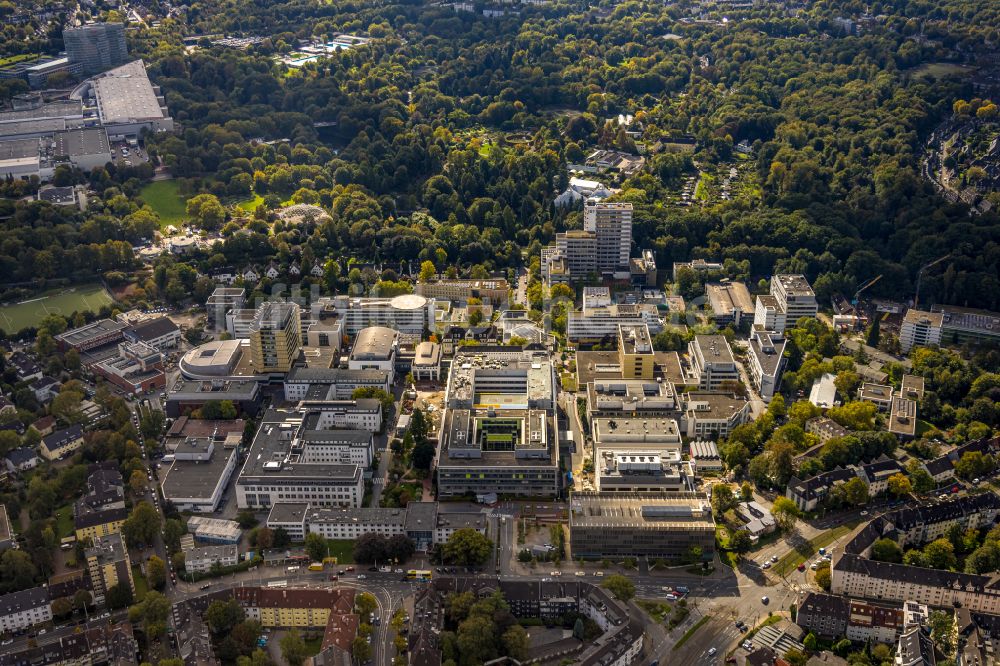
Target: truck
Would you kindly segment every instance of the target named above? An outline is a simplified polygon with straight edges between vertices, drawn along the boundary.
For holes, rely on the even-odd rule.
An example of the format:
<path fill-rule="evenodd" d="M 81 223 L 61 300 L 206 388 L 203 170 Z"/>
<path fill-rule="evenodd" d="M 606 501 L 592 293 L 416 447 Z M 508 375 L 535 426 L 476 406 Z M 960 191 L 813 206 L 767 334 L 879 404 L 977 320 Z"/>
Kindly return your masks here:
<path fill-rule="evenodd" d="M 308 567 L 308 571 L 323 571 L 324 567 L 323 562 L 312 562 Z"/>

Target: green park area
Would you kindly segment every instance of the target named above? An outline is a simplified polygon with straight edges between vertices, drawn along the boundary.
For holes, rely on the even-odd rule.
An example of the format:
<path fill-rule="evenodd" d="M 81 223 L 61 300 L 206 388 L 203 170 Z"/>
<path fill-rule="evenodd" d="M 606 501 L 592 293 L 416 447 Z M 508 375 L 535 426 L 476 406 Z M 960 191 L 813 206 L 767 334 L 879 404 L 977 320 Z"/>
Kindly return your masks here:
<path fill-rule="evenodd" d="M 186 216 L 186 198 L 180 191 L 180 182 L 176 180 L 164 180 L 150 183 L 141 189 L 140 195 L 145 202 L 157 213 L 163 226 L 180 223 Z"/>
<path fill-rule="evenodd" d="M 803 542 L 779 559 L 772 569 L 778 576 L 784 576 L 795 570 L 799 565 L 804 563 L 818 552 L 819 548 L 828 546 L 849 533 L 860 523 L 856 522 L 849 522 L 837 526 L 820 534 L 812 539 Z"/>
<path fill-rule="evenodd" d="M 0 67 L 7 67 L 19 63 L 27 61 L 32 61 L 38 59 L 40 56 L 36 54 L 19 54 L 0 58 Z"/>
<path fill-rule="evenodd" d="M 102 285 L 96 283 L 74 287 L 53 289 L 20 302 L 0 306 L 0 328 L 9 333 L 14 333 L 24 328 L 36 326 L 46 316 L 53 313 L 67 316 L 75 312 L 96 312 L 103 306 L 113 303 L 112 297 Z"/>

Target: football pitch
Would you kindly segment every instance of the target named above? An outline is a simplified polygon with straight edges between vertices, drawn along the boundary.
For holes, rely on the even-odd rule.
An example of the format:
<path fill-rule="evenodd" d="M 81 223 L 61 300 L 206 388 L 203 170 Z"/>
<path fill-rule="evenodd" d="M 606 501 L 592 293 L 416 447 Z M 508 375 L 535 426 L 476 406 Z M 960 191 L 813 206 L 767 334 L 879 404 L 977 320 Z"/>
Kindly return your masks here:
<path fill-rule="evenodd" d="M 76 311 L 87 311 L 96 312 L 104 305 L 112 303 L 113 299 L 101 284 L 91 284 L 72 287 L 54 289 L 32 297 L 23 301 L 0 306 L 0 328 L 11 335 L 24 328 L 36 326 L 46 315 L 54 313 L 67 316 Z"/>

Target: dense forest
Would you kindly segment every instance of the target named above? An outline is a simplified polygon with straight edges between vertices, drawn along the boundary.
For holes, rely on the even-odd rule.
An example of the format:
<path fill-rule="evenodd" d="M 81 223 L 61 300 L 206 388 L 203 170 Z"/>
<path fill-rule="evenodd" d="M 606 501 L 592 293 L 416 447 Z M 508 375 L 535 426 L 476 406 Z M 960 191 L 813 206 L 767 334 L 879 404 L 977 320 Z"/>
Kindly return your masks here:
<path fill-rule="evenodd" d="M 234 210 L 195 221 L 222 237 L 211 249 L 195 256 L 197 267 L 349 256 L 396 265 L 408 261 L 499 270 L 529 262 L 556 232 L 581 225 L 579 211 L 554 208 L 553 200 L 568 183 L 567 162 L 578 162 L 595 148 L 646 149 L 646 168 L 621 183 L 618 198 L 635 203 L 634 251 L 652 247 L 661 266 L 695 257 L 724 261 L 731 276 L 756 281 L 776 271 L 802 272 L 812 280 L 822 302 L 881 274 L 870 295 L 911 299 L 918 268 L 950 252 L 948 262 L 922 279 L 922 300 L 1000 309 L 1000 217 L 994 212 L 972 216 L 967 205 L 945 201 L 919 173 L 925 138 L 960 99 L 976 99 L 969 77 L 922 74 L 921 64 L 944 61 L 977 63 L 1000 40 L 997 3 L 978 1 L 814 2 L 795 12 L 778 5 L 720 11 L 694 2 L 518 5 L 516 12 L 492 18 L 439 5 L 352 2 L 199 0 L 177 3 L 180 14 L 129 34 L 131 53 L 144 58 L 178 125 L 177 133 L 147 137 L 147 146 L 193 194 L 201 192 L 228 199 L 256 193 L 264 202 L 251 216 Z M 128 245 L 148 236 L 159 222 L 139 194 L 150 168 L 110 169 L 59 177 L 88 183 L 99 195 L 86 213 L 59 211 L 45 204 L 0 200 L 0 280 L 29 290 L 47 281 L 135 269 Z M 739 161 L 735 145 L 749 145 L 754 199 L 713 200 L 687 207 L 670 204 L 684 178 Z M 273 58 L 305 40 L 344 32 L 371 37 L 370 42 L 294 70 Z M 273 209 L 288 200 L 322 205 L 333 219 L 288 228 L 274 224 Z M 266 37 L 246 50 L 216 46 L 204 35 L 222 33 Z M 844 35 L 834 19 L 861 16 L 867 7 L 874 18 L 861 35 Z M 697 139 L 693 154 L 657 149 L 684 135 Z M 632 114 L 642 131 L 637 140 L 611 119 Z M 6 182 L 3 193 L 16 197 L 25 186 Z"/>

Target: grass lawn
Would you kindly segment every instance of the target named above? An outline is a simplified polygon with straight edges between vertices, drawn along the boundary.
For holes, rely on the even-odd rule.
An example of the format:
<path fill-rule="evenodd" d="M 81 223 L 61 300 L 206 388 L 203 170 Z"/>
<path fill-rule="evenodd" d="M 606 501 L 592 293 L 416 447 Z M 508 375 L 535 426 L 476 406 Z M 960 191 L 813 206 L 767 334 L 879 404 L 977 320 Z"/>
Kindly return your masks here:
<path fill-rule="evenodd" d="M 67 316 L 76 311 L 84 311 L 97 312 L 102 306 L 113 303 L 112 297 L 101 284 L 94 283 L 49 290 L 19 303 L 14 303 L 0 307 L 0 328 L 10 334 L 15 333 L 23 328 L 35 326 L 47 315 L 53 313 Z"/>
<path fill-rule="evenodd" d="M 925 63 L 910 71 L 913 77 L 928 76 L 938 79 L 957 76 L 968 72 L 971 68 L 967 66 L 953 63 Z"/>
<path fill-rule="evenodd" d="M 74 527 L 73 508 L 73 504 L 68 504 L 56 509 L 54 514 L 56 519 L 56 537 L 60 539 L 73 535 L 75 531 Z"/>
<path fill-rule="evenodd" d="M 708 622 L 711 616 L 705 615 L 687 631 L 675 644 L 672 648 L 672 650 L 677 650 L 683 646 L 704 624 Z"/>
<path fill-rule="evenodd" d="M 930 431 L 936 429 L 933 425 L 926 421 L 922 419 L 918 419 L 916 426 L 916 436 L 920 437 Z"/>
<path fill-rule="evenodd" d="M 328 539 L 329 556 L 338 558 L 338 564 L 350 564 L 354 563 L 353 556 L 353 552 L 354 540 L 340 540 Z"/>
<path fill-rule="evenodd" d="M 659 623 L 664 623 L 672 612 L 672 608 L 667 604 L 655 601 L 647 600 L 637 600 L 637 604 L 648 614 Z"/>
<path fill-rule="evenodd" d="M 36 60 L 40 57 L 38 54 L 18 54 L 6 57 L 0 59 L 0 67 L 4 67 L 15 64 L 20 62 Z"/>
<path fill-rule="evenodd" d="M 145 577 L 142 573 L 140 566 L 134 565 L 132 569 L 135 588 L 135 602 L 141 602 L 144 598 L 148 590 L 148 585 Z"/>
<path fill-rule="evenodd" d="M 825 547 L 842 537 L 848 534 L 857 526 L 859 522 L 853 522 L 840 525 L 825 532 L 805 543 L 801 544 L 793 550 L 781 557 L 772 569 L 777 575 L 785 576 L 817 553 L 820 547 Z"/>
<path fill-rule="evenodd" d="M 150 183 L 141 189 L 140 196 L 159 215 L 162 226 L 179 223 L 186 218 L 186 197 L 180 193 L 180 180 L 165 180 Z"/>
<path fill-rule="evenodd" d="M 258 194 L 254 194 L 250 199 L 235 202 L 236 206 L 245 212 L 252 213 L 259 205 L 263 203 L 264 198 Z"/>

